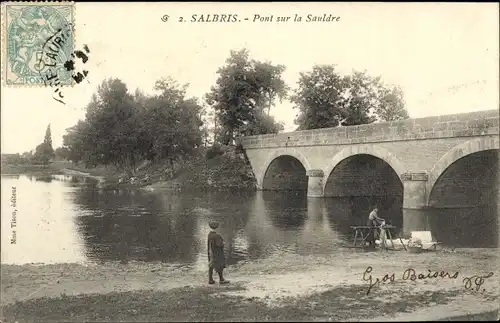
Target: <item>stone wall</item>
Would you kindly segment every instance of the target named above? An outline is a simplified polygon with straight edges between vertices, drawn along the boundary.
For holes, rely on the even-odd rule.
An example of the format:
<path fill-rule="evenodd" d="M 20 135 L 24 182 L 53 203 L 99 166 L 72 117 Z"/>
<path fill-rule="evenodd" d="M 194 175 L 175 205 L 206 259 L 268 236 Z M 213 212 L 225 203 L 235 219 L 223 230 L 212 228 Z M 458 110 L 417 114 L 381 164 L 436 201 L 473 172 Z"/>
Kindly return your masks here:
<path fill-rule="evenodd" d="M 248 149 L 246 152 L 252 166 L 252 168 L 259 184 L 271 161 L 280 156 L 292 156 L 300 161 L 306 170 L 313 169 L 323 169 L 325 176 L 325 181 L 337 163 L 352 155 L 363 154 L 369 154 L 377 157 L 390 164 L 393 169 L 399 176 L 408 171 L 421 171 L 430 170 L 434 165 L 443 155 L 454 147 L 470 139 L 468 138 L 448 138 L 444 139 L 431 139 L 424 141 L 408 141 L 382 142 L 375 145 L 371 144 L 339 145 L 324 147 L 326 146 L 307 146 L 294 148 L 290 147 L 253 149 Z"/>
<path fill-rule="evenodd" d="M 498 134 L 499 128 L 499 110 L 488 110 L 469 113 L 428 117 L 422 118 L 354 126 L 318 129 L 276 134 L 242 137 L 241 142 L 245 149 L 251 149 L 271 147 L 295 147 L 315 145 L 338 145 L 381 142 L 389 142 L 405 140 L 418 140 L 435 138 L 458 137 L 468 137 L 492 134 Z"/>
<path fill-rule="evenodd" d="M 280 134 L 255 136 L 242 138 L 242 143 L 252 167 L 259 189 L 307 189 L 310 197 L 333 196 L 345 196 L 394 195 L 400 186 L 395 179 L 402 179 L 406 173 L 425 173 L 425 179 L 405 184 L 404 194 L 407 208 L 420 208 L 429 205 L 429 195 L 438 179 L 447 168 L 461 158 L 482 151 L 493 150 L 497 151 L 500 147 L 499 138 L 498 110 L 491 110 L 462 114 L 441 116 L 348 127 L 322 129 Z M 352 156 L 372 155 L 371 162 L 363 166 L 352 164 L 345 166 Z M 293 159 L 300 171 L 295 173 L 279 162 L 271 167 L 275 160 L 280 160 L 286 156 Z M 471 189 L 453 184 L 464 191 L 456 196 L 472 196 Z M 323 173 L 323 177 L 314 176 L 306 178 L 311 171 Z M 435 190 L 441 196 L 446 195 L 444 186 Z M 377 158 L 386 162 L 379 165 L 375 162 Z M 484 200 L 491 193 L 484 193 L 480 199 Z M 395 191 L 388 191 L 388 187 L 392 187 Z M 372 183 L 381 183 L 375 187 Z"/>

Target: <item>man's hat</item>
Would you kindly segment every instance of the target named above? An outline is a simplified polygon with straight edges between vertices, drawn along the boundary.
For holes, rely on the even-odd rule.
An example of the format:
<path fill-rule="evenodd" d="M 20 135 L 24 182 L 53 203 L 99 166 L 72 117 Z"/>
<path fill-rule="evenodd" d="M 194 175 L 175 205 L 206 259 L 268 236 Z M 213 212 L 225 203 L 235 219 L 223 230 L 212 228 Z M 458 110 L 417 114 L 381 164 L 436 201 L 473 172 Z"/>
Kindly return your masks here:
<path fill-rule="evenodd" d="M 211 229 L 215 229 L 218 228 L 219 224 L 217 222 L 213 221 L 212 220 L 209 224 L 209 226 Z"/>

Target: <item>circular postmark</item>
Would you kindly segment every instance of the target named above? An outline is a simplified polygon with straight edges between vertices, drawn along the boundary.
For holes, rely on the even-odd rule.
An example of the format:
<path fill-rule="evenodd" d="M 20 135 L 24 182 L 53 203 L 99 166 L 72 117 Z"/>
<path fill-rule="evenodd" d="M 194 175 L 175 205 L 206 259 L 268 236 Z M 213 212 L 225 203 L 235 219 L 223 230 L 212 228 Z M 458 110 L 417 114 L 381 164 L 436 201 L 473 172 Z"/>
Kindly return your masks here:
<path fill-rule="evenodd" d="M 64 64 L 69 58 L 73 49 L 72 28 L 64 11 L 71 10 L 67 7 L 41 6 L 27 6 L 9 10 L 9 14 L 12 18 L 7 28 L 7 54 L 9 63 L 10 73 L 17 76 L 17 83 L 32 84 L 47 84 L 46 75 L 56 73 L 61 84 L 71 84 L 71 73 L 64 68 Z"/>

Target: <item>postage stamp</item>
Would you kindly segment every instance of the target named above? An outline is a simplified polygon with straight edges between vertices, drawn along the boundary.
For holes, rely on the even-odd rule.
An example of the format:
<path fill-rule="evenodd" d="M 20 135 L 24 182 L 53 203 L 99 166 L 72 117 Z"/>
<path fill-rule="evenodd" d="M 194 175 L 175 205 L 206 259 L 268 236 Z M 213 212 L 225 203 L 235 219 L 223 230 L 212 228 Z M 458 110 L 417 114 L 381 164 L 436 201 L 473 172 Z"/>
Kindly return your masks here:
<path fill-rule="evenodd" d="M 6 85 L 23 86 L 47 86 L 56 82 L 61 85 L 73 85 L 72 72 L 65 69 L 65 64 L 70 58 L 74 44 L 74 3 L 70 2 L 11 2 L 2 4 L 2 27 L 3 33 L 2 38 L 4 50 L 2 64 L 2 77 Z"/>

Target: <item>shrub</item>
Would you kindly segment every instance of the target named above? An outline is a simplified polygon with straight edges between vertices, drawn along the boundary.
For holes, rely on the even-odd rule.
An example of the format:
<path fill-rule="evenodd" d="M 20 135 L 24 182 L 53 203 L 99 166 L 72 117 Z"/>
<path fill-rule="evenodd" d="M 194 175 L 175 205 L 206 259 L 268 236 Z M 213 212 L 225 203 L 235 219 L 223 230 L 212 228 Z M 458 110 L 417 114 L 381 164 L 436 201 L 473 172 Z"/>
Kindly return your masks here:
<path fill-rule="evenodd" d="M 215 145 L 211 147 L 206 151 L 206 159 L 209 160 L 221 155 L 224 153 L 223 149 L 219 146 L 217 145 Z"/>

